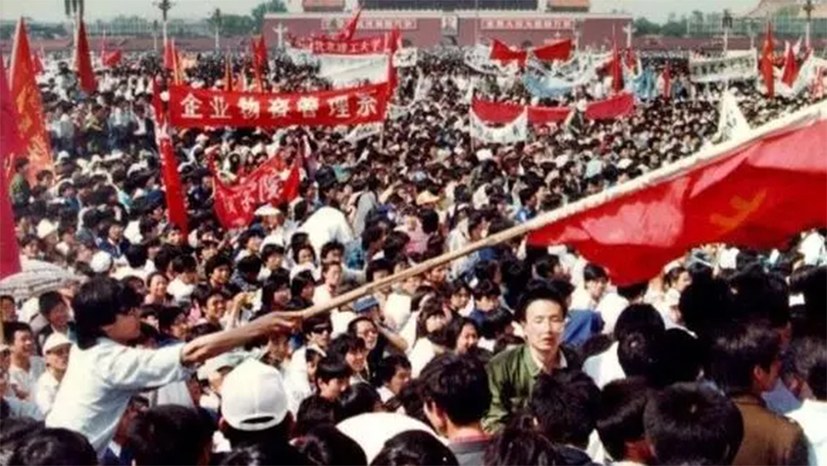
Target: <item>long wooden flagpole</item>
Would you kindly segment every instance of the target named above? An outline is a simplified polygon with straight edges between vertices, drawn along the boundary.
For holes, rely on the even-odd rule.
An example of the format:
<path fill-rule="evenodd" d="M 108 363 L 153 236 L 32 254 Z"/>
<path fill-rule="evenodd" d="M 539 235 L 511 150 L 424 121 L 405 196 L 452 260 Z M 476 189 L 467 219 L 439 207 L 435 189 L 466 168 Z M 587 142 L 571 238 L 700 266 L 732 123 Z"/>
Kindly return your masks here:
<path fill-rule="evenodd" d="M 327 303 L 315 305 L 302 311 L 278 313 L 288 318 L 304 319 L 344 305 L 368 294 L 470 254 L 483 248 L 493 246 L 520 237 L 532 231 L 604 204 L 617 198 L 669 180 L 690 170 L 706 165 L 730 154 L 735 150 L 742 149 L 761 138 L 780 134 L 812 124 L 820 119 L 827 119 L 827 100 L 772 121 L 729 141 L 706 148 L 692 156 L 682 159 L 602 192 L 594 194 L 555 210 L 543 213 L 531 220 L 480 240 L 459 249 L 428 260 L 398 273 L 364 285 L 334 298 Z"/>

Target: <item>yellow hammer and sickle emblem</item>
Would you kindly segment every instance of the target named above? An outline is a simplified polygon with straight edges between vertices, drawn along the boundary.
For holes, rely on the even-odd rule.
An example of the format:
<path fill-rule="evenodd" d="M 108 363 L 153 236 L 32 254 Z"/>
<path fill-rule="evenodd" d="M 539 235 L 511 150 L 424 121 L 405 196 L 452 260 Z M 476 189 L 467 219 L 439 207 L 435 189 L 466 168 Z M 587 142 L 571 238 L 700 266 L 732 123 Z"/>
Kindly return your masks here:
<path fill-rule="evenodd" d="M 745 222 L 751 214 L 757 211 L 766 199 L 767 190 L 765 189 L 757 193 L 750 199 L 745 199 L 737 195 L 731 198 L 729 204 L 734 210 L 733 214 L 727 215 L 716 213 L 709 216 L 710 223 L 717 226 L 721 229 L 721 233 L 727 233 L 735 229 Z"/>

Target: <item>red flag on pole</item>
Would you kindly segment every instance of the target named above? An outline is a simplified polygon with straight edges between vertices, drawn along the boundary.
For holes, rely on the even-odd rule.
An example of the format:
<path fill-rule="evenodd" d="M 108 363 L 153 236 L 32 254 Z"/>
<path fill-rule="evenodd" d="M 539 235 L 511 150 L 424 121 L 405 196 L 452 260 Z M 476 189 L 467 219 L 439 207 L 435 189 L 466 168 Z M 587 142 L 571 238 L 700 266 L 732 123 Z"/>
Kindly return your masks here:
<path fill-rule="evenodd" d="M 772 23 L 767 21 L 767 29 L 760 62 L 760 72 L 766 88 L 768 97 L 774 97 L 774 85 L 773 62 L 773 57 L 774 43 L 772 33 Z"/>
<path fill-rule="evenodd" d="M 827 226 L 827 196 L 813 194 L 827 192 L 827 166 L 824 162 L 824 149 L 827 145 L 827 103 L 822 103 L 770 123 L 739 140 L 712 147 L 701 153 L 564 208 L 580 211 L 559 221 L 542 226 L 529 235 L 528 242 L 536 246 L 563 244 L 572 246 L 590 260 L 608 268 L 613 280 L 620 285 L 644 281 L 658 274 L 664 265 L 697 245 L 711 243 L 737 244 L 745 247 L 770 248 L 785 244 L 791 236 L 808 229 Z M 537 218 L 538 224 L 549 219 Z"/>
<path fill-rule="evenodd" d="M 0 221 L 0 279 L 17 272 L 21 271 L 20 257 L 16 235 L 14 217 L 10 199 L 9 178 L 6 171 L 12 163 L 16 155 L 24 153 L 25 148 L 16 123 L 18 119 L 17 111 L 13 104 L 2 60 L 0 60 L 0 166 L 4 169 L 0 177 L 0 218 L 4 219 Z"/>
<path fill-rule="evenodd" d="M 185 200 L 185 196 L 178 171 L 178 165 L 166 127 L 161 129 L 158 143 L 162 161 L 162 171 L 169 222 L 175 225 L 182 231 L 183 236 L 188 236 L 188 218 Z"/>
<path fill-rule="evenodd" d="M 662 75 L 663 81 L 663 96 L 666 100 L 671 98 L 671 72 L 669 63 L 667 62 L 664 70 Z"/>
<path fill-rule="evenodd" d="M 569 59 L 573 48 L 573 43 L 571 39 L 565 39 L 548 45 L 542 46 L 532 49 L 532 53 L 538 60 L 547 61 L 561 60 L 565 61 Z"/>
<path fill-rule="evenodd" d="M 175 49 L 174 40 L 168 39 L 164 45 L 164 55 L 163 64 L 165 69 L 169 70 L 174 72 L 176 68 L 176 61 L 177 61 Z"/>
<path fill-rule="evenodd" d="M 527 59 L 528 52 L 522 49 L 514 50 L 504 43 L 496 39 L 494 39 L 491 46 L 489 58 L 493 60 L 498 60 L 507 64 L 512 61 L 516 61 L 520 67 L 524 66 Z"/>
<path fill-rule="evenodd" d="M 21 17 L 17 26 L 11 59 L 9 78 L 9 86 L 11 93 L 11 101 L 16 107 L 18 117 L 16 121 L 21 140 L 28 145 L 24 151 L 30 162 L 27 177 L 31 183 L 35 182 L 35 175 L 42 170 L 53 170 L 53 164 L 49 137 L 43 116 L 40 91 L 35 79 L 29 44 L 24 21 Z"/>
<path fill-rule="evenodd" d="M 337 34 L 337 38 L 343 40 L 351 40 L 355 34 L 362 11 L 363 10 L 360 5 L 355 13 L 348 21 L 341 31 Z"/>
<path fill-rule="evenodd" d="M 788 86 L 792 86 L 796 79 L 799 71 L 795 53 L 792 47 L 787 44 L 784 69 L 783 68 L 782 82 Z"/>
<path fill-rule="evenodd" d="M 75 69 L 78 75 L 79 84 L 81 89 L 89 95 L 97 90 L 97 83 L 92 65 L 90 49 L 86 33 L 84 22 L 80 20 L 76 33 L 75 50 Z"/>
<path fill-rule="evenodd" d="M 33 70 L 36 75 L 43 73 L 44 69 L 44 67 L 38 53 L 36 51 L 32 56 L 32 60 Z"/>
<path fill-rule="evenodd" d="M 621 56 L 616 42 L 613 43 L 612 60 L 610 64 L 610 71 L 612 79 L 612 88 L 615 93 L 618 93 L 622 91 L 624 87 L 623 76 L 623 65 Z"/>
<path fill-rule="evenodd" d="M 300 173 L 304 163 L 302 150 L 296 156 L 282 190 L 282 201 L 287 203 L 291 202 L 299 196 Z"/>

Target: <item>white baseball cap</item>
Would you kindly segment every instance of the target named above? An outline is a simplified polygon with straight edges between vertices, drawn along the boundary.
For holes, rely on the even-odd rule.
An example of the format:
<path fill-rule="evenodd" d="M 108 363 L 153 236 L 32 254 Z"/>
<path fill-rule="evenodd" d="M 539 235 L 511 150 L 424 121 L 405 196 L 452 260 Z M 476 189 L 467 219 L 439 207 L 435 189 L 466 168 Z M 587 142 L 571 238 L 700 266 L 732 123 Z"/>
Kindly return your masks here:
<path fill-rule="evenodd" d="M 283 421 L 288 412 L 288 401 L 282 377 L 277 370 L 256 360 L 247 360 L 238 366 L 225 377 L 221 389 L 221 410 L 223 418 L 232 428 L 243 431 L 261 431 L 277 425 Z"/>
<path fill-rule="evenodd" d="M 64 334 L 57 332 L 53 332 L 45 341 L 42 349 L 44 354 L 49 352 L 58 347 L 65 345 L 71 345 L 72 343 Z"/>
<path fill-rule="evenodd" d="M 113 260 L 111 255 L 103 251 L 97 251 L 92 257 L 89 264 L 93 272 L 101 274 L 109 272 L 113 264 Z"/>

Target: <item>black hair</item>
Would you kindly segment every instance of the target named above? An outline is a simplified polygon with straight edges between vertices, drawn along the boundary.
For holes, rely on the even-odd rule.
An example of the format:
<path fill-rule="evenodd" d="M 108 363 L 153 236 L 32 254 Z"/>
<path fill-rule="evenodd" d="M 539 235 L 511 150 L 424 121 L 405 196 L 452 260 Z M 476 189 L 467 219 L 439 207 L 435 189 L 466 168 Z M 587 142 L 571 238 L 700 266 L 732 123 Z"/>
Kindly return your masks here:
<path fill-rule="evenodd" d="M 233 448 L 231 452 L 226 455 L 220 464 L 224 466 L 262 466 L 281 465 L 290 466 L 295 465 L 314 464 L 304 455 L 288 443 L 276 442 L 269 442 L 266 444 L 246 444 Z"/>
<path fill-rule="evenodd" d="M 365 413 L 373 412 L 376 405 L 381 402 L 380 396 L 374 388 L 366 383 L 356 383 L 348 386 L 342 393 L 339 398 L 340 410 L 341 415 L 340 420 L 344 420 Z"/>
<path fill-rule="evenodd" d="M 145 246 L 138 244 L 131 244 L 124 253 L 127 262 L 131 268 L 136 269 L 143 267 L 148 259 L 148 254 L 147 249 Z"/>
<path fill-rule="evenodd" d="M 403 355 L 391 354 L 380 360 L 374 369 L 374 385 L 380 387 L 392 379 L 400 368 L 404 369 L 411 370 L 411 362 Z"/>
<path fill-rule="evenodd" d="M 365 350 L 365 342 L 360 338 L 350 334 L 344 333 L 346 334 L 341 334 L 332 340 L 330 344 L 327 352 L 329 355 L 338 357 L 344 359 L 347 353 L 354 351 Z"/>
<path fill-rule="evenodd" d="M 496 298 L 500 296 L 500 291 L 499 287 L 489 280 L 482 280 L 473 290 L 473 294 L 476 300 L 478 300 L 484 297 L 489 298 Z"/>
<path fill-rule="evenodd" d="M 364 251 L 367 251 L 370 245 L 378 241 L 382 240 L 384 235 L 384 231 L 382 227 L 378 225 L 371 225 L 366 227 L 363 231 L 361 235 L 361 244 Z"/>
<path fill-rule="evenodd" d="M 133 289 L 124 285 L 115 279 L 106 277 L 94 277 L 82 285 L 72 301 L 72 308 L 74 312 L 75 326 L 78 347 L 82 349 L 88 349 L 96 344 L 97 338 L 106 336 L 101 327 L 115 323 L 117 314 L 128 314 L 131 310 L 139 308 L 143 300 L 141 296 Z"/>
<path fill-rule="evenodd" d="M 211 443 L 214 426 L 206 420 L 205 415 L 195 409 L 176 405 L 161 405 L 149 409 L 141 413 L 129 426 L 126 445 L 134 455 L 135 462 L 139 465 L 172 464 L 199 464 Z"/>
<path fill-rule="evenodd" d="M 730 400 L 710 387 L 693 383 L 680 383 L 669 387 L 653 397 L 647 404 L 644 413 L 644 424 L 647 438 L 652 445 L 658 464 L 674 465 L 683 464 L 731 464 L 742 440 L 744 432 L 743 421 L 738 409 Z"/>
<path fill-rule="evenodd" d="M 613 460 L 618 461 L 626 460 L 625 442 L 639 441 L 644 439 L 643 413 L 650 394 L 645 379 L 636 377 L 612 381 L 604 387 L 600 399 L 600 407 L 596 423 L 596 428 L 603 446 Z"/>
<path fill-rule="evenodd" d="M 794 372 L 808 384 L 817 401 L 827 401 L 827 345 L 823 338 L 819 338 L 808 336 L 802 338 L 796 339 L 791 342 L 790 349 L 787 353 L 787 358 L 794 369 Z"/>
<path fill-rule="evenodd" d="M 419 431 L 406 431 L 392 437 L 386 441 L 382 449 L 370 464 L 377 466 L 395 466 L 424 465 L 445 466 L 458 465 L 457 459 L 448 447 L 430 433 Z"/>
<path fill-rule="evenodd" d="M 481 332 L 479 325 L 471 318 L 455 316 L 447 325 L 446 333 L 449 340 L 451 342 L 450 349 L 456 349 L 457 341 L 463 329 L 466 325 L 471 325 L 474 329 L 478 336 L 480 336 Z"/>
<path fill-rule="evenodd" d="M 298 441 L 298 449 L 312 464 L 325 465 L 367 465 L 367 459 L 364 451 L 358 443 L 331 425 L 321 425 L 314 428 Z"/>
<path fill-rule="evenodd" d="M 9 460 L 8 464 L 21 464 L 37 466 L 56 465 L 98 465 L 98 459 L 95 451 L 85 436 L 67 429 L 59 428 L 45 428 L 35 432 L 27 438 L 20 441 Z"/>
<path fill-rule="evenodd" d="M 739 320 L 727 323 L 717 330 L 711 340 L 711 344 L 705 367 L 705 374 L 714 381 L 719 388 L 729 396 L 748 393 L 752 390 L 754 368 L 758 366 L 768 371 L 780 353 L 780 335 L 765 321 L 752 320 L 752 321 Z"/>
<path fill-rule="evenodd" d="M 12 345 L 14 342 L 15 333 L 20 332 L 27 332 L 31 334 L 33 333 L 32 329 L 30 325 L 24 322 L 14 321 L 9 322 L 3 322 L 3 339 L 7 344 Z"/>
<path fill-rule="evenodd" d="M 328 351 L 328 355 L 321 359 L 318 364 L 316 374 L 316 381 L 326 383 L 333 379 L 347 378 L 352 375 L 352 371 L 345 361 L 343 357 L 334 356 Z"/>
<path fill-rule="evenodd" d="M 584 282 L 600 280 L 608 280 L 608 274 L 604 268 L 596 264 L 589 263 L 584 266 L 583 273 L 583 278 Z"/>
<path fill-rule="evenodd" d="M 305 399 L 301 402 L 297 411 L 296 419 L 297 419 L 294 429 L 294 435 L 298 437 L 304 436 L 313 429 L 325 425 L 335 425 L 341 419 L 340 406 L 336 401 L 331 401 L 316 394 Z"/>
<path fill-rule="evenodd" d="M 681 293 L 678 308 L 686 327 L 700 336 L 717 327 L 725 320 L 729 318 L 733 301 L 730 289 L 725 281 L 718 279 L 693 279 L 692 283 Z"/>
<path fill-rule="evenodd" d="M 377 271 L 385 271 L 393 274 L 393 263 L 386 259 L 381 258 L 379 259 L 371 260 L 368 264 L 365 272 L 366 278 L 367 283 L 371 283 L 374 281 L 374 277 Z"/>
<path fill-rule="evenodd" d="M 491 403 L 492 398 L 484 365 L 474 357 L 467 355 L 444 354 L 430 361 L 423 369 L 420 375 L 422 382 L 422 395 L 425 403 L 433 403 L 446 413 L 451 422 L 459 426 L 466 426 L 479 422 L 487 411 Z"/>
<path fill-rule="evenodd" d="M 493 340 L 501 336 L 512 323 L 514 319 L 513 315 L 508 311 L 500 307 L 484 314 L 481 323 L 477 329 L 481 338 Z"/>
<path fill-rule="evenodd" d="M 623 286 L 617 286 L 617 293 L 622 297 L 630 301 L 632 301 L 644 295 L 648 287 L 648 282 L 641 282 Z"/>
<path fill-rule="evenodd" d="M 672 328 L 665 331 L 659 339 L 657 347 L 656 367 L 650 381 L 657 387 L 664 387 L 679 382 L 693 382 L 697 380 L 701 372 L 704 358 L 704 348 L 698 339 L 682 329 Z"/>
<path fill-rule="evenodd" d="M 520 298 L 514 314 L 515 319 L 519 322 L 525 322 L 526 318 L 526 310 L 534 301 L 543 300 L 554 302 L 562 308 L 563 316 L 567 315 L 567 309 L 565 299 L 555 288 L 545 281 L 541 280 L 532 280 L 526 287 L 525 291 Z"/>
<path fill-rule="evenodd" d="M 329 313 L 324 313 L 322 314 L 316 314 L 311 316 L 306 319 L 302 320 L 301 325 L 301 333 L 306 336 L 310 335 L 315 327 L 326 325 L 332 333 L 332 325 L 331 318 Z"/>
<path fill-rule="evenodd" d="M 650 379 L 655 376 L 655 373 L 658 367 L 657 360 L 659 356 L 659 347 L 660 339 L 664 332 L 656 332 L 652 333 L 640 331 L 625 332 L 619 344 L 617 351 L 618 359 L 621 367 L 627 377 L 640 376 Z"/>
<path fill-rule="evenodd" d="M 232 261 L 227 257 L 221 254 L 217 254 L 219 255 L 214 256 L 207 260 L 204 267 L 205 275 L 209 280 L 214 270 L 220 267 L 225 266 L 232 270 L 233 266 Z"/>
<path fill-rule="evenodd" d="M 197 269 L 197 263 L 194 257 L 188 254 L 180 254 L 174 258 L 171 262 L 172 271 L 177 274 L 185 273 L 190 272 L 195 272 Z"/>
<path fill-rule="evenodd" d="M 559 370 L 549 375 L 544 373 L 537 380 L 528 404 L 528 409 L 538 422 L 540 430 L 554 443 L 570 444 L 585 449 L 591 432 L 595 428 L 600 399 L 600 391 L 591 378 L 583 372 L 575 370 Z"/>
<path fill-rule="evenodd" d="M 178 317 L 184 313 L 184 309 L 177 306 L 162 306 L 158 311 L 158 326 L 160 331 L 167 333 Z"/>
<path fill-rule="evenodd" d="M 324 259 L 330 252 L 337 251 L 344 253 L 344 245 L 337 241 L 333 240 L 325 243 L 322 247 L 320 253 L 320 260 L 324 261 Z"/>
<path fill-rule="evenodd" d="M 197 303 L 200 307 L 205 307 L 210 298 L 214 296 L 220 296 L 225 299 L 229 299 L 229 297 L 223 290 L 219 288 L 215 288 L 205 285 L 198 285 L 193 291 L 191 295 L 191 299 Z"/>
<path fill-rule="evenodd" d="M 652 306 L 648 304 L 630 304 L 620 313 L 615 324 L 614 331 L 614 336 L 617 341 L 622 341 L 626 335 L 635 332 L 639 332 L 645 334 L 662 334 L 665 330 L 665 325 L 661 316 L 657 310 Z"/>
<path fill-rule="evenodd" d="M 542 466 L 560 464 L 565 464 L 551 441 L 538 431 L 523 424 L 528 423 L 518 419 L 511 425 L 507 426 L 492 439 L 485 452 L 483 463 L 488 466 L 535 465 Z"/>
<path fill-rule="evenodd" d="M 239 274 L 244 275 L 250 275 L 254 274 L 257 276 L 261 269 L 263 265 L 262 260 L 258 256 L 252 255 L 248 255 L 239 260 L 236 264 L 236 269 Z"/>
<path fill-rule="evenodd" d="M 285 249 L 281 245 L 275 244 L 267 244 L 262 248 L 261 253 L 261 257 L 262 261 L 266 262 L 271 256 L 275 255 L 279 255 L 283 256 L 285 253 Z"/>

